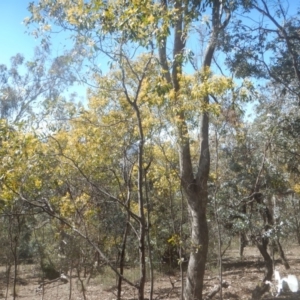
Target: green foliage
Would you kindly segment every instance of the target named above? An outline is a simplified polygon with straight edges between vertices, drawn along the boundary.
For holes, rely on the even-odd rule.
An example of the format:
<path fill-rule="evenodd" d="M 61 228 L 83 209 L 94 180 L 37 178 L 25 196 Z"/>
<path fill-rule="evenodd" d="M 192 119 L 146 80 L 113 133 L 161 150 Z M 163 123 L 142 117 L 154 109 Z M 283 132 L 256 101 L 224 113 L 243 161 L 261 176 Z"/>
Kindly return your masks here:
<path fill-rule="evenodd" d="M 48 53 L 36 47 L 34 57 L 30 60 L 26 61 L 23 55 L 17 54 L 11 58 L 11 64 L 9 67 L 5 65 L 0 65 L 0 119 L 7 119 L 10 123 L 26 125 L 30 128 L 40 121 L 41 107 L 48 102 L 56 102 L 66 87 L 70 87 L 74 82 L 75 78 L 69 67 L 71 62 L 70 56 L 65 55 L 52 59 Z"/>

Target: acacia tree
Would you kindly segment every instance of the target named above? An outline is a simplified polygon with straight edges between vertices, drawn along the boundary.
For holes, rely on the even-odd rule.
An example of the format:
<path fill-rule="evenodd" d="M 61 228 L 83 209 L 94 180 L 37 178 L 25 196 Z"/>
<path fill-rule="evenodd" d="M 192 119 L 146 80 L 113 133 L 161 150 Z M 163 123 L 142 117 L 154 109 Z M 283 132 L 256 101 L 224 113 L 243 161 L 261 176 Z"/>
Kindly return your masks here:
<path fill-rule="evenodd" d="M 29 175 L 26 169 L 29 165 L 20 157 L 13 157 L 12 151 L 28 157 L 28 152 L 32 153 L 28 148 L 32 146 L 34 149 L 33 135 L 25 136 L 24 131 L 30 131 L 31 127 L 38 128 L 45 120 L 45 115 L 48 114 L 53 104 L 66 103 L 62 95 L 65 88 L 71 86 L 75 79 L 69 71 L 66 57 L 62 56 L 58 58 L 53 59 L 47 49 L 36 48 L 32 59 L 27 61 L 22 54 L 16 54 L 11 58 L 9 67 L 3 64 L 0 65 L 0 116 L 1 142 L 2 150 L 0 154 L 2 163 L 1 178 L 1 192 L 0 209 L 3 223 L 9 222 L 10 226 L 6 228 L 11 239 L 10 243 L 11 247 L 7 251 L 14 259 L 15 272 L 14 281 L 14 297 L 17 296 L 16 289 L 18 264 L 22 258 L 32 258 L 35 247 L 28 242 L 32 236 L 28 229 L 36 220 L 35 215 L 42 214 L 41 210 L 32 212 L 30 205 L 23 202 L 21 198 L 12 194 L 8 195 L 10 183 L 17 180 L 18 174 L 14 179 L 8 175 L 15 167 L 24 174 L 19 180 L 25 184 L 26 179 Z M 26 187 L 30 189 L 35 185 L 30 184 Z M 2 183 L 5 181 L 8 185 L 3 187 Z M 16 191 L 17 193 L 17 185 L 15 184 Z"/>
<path fill-rule="evenodd" d="M 186 44 L 191 35 L 191 27 L 195 24 L 202 13 L 209 13 L 211 18 L 208 22 L 210 27 L 206 51 L 202 59 L 202 77 L 198 79 L 205 83 L 207 80 L 213 57 L 218 45 L 218 38 L 229 22 L 232 7 L 229 1 L 212 0 L 208 1 L 150 1 L 146 0 L 141 2 L 131 1 L 126 2 L 122 1 L 109 2 L 103 1 L 74 1 L 55 1 L 43 0 L 36 4 L 31 3 L 29 9 L 32 14 L 31 18 L 27 19 L 27 23 L 38 22 L 41 29 L 50 25 L 61 26 L 65 29 L 70 29 L 75 35 L 76 43 L 82 47 L 84 42 L 91 46 L 84 52 L 94 57 L 94 50 L 106 54 L 122 70 L 122 62 L 135 54 L 132 50 L 139 52 L 154 47 L 161 67 L 161 75 L 165 83 L 163 93 L 172 100 L 170 106 L 176 103 L 187 104 L 191 100 L 182 98 L 184 87 L 181 80 L 186 59 L 187 48 Z M 179 105 L 173 110 L 176 123 L 176 134 L 179 156 L 179 164 L 181 183 L 188 205 L 191 223 L 191 251 L 187 274 L 185 294 L 185 299 L 202 299 L 203 282 L 208 245 L 208 233 L 206 215 L 206 209 L 208 197 L 207 184 L 210 164 L 209 145 L 209 90 L 204 93 L 198 94 L 203 112 L 199 126 L 201 145 L 198 163 L 195 164 L 192 158 L 190 148 L 189 113 L 188 105 Z M 169 56 L 168 49 L 171 45 L 172 52 Z M 145 142 L 141 135 L 141 146 Z M 135 108 L 135 102 L 129 102 Z M 126 45 L 128 53 L 123 50 Z"/>

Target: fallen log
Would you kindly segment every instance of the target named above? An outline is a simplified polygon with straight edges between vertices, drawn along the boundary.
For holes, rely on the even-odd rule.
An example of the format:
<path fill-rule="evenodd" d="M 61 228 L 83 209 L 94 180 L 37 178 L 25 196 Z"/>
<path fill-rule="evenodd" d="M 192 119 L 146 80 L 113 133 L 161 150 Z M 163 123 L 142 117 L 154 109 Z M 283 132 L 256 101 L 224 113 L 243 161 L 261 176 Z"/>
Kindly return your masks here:
<path fill-rule="evenodd" d="M 40 285 L 36 288 L 36 292 L 40 292 L 44 287 L 44 286 L 57 282 L 62 282 L 62 284 L 65 284 L 69 282 L 68 277 L 62 273 L 58 278 L 48 281 L 44 281 L 40 283 Z"/>

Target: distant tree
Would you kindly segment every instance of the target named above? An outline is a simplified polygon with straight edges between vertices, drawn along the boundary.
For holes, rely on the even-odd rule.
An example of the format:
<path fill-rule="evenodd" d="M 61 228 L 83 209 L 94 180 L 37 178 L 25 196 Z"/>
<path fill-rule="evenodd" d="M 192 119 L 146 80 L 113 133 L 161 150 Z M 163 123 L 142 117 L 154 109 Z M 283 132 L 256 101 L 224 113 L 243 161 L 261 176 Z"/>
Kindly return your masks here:
<path fill-rule="evenodd" d="M 70 58 L 67 56 L 61 56 L 54 59 L 50 59 L 50 54 L 40 48 L 36 48 L 34 56 L 32 60 L 26 61 L 22 54 L 17 54 L 11 58 L 11 64 L 9 67 L 3 64 L 0 65 L 0 119 L 7 119 L 12 123 L 18 123 L 26 121 L 30 122 L 36 126 L 41 120 L 37 117 L 43 106 L 49 107 L 50 103 L 57 103 L 64 98 L 63 92 L 72 85 L 76 79 L 72 73 L 70 67 Z"/>

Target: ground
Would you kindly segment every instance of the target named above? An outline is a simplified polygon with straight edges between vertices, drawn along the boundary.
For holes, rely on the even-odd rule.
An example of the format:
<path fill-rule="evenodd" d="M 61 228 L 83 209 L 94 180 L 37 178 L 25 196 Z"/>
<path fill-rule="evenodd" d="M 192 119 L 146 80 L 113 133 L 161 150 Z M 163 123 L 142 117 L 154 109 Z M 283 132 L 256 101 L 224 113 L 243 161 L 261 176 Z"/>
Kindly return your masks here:
<path fill-rule="evenodd" d="M 264 264 L 257 250 L 253 247 L 247 247 L 245 250 L 245 257 L 242 262 L 238 257 L 238 251 L 233 249 L 229 250 L 224 257 L 223 268 L 223 279 L 229 284 L 228 288 L 223 288 L 223 300 L 230 299 L 251 299 L 251 295 L 254 288 L 262 280 L 264 272 Z M 80 282 L 77 277 L 73 276 L 66 284 L 59 281 L 45 285 L 44 289 L 38 289 L 39 285 L 39 279 L 36 265 L 20 265 L 16 299 L 29 300 L 41 299 L 46 300 L 54 300 L 58 299 L 63 300 L 79 300 L 84 299 Z M 180 299 L 181 287 L 180 273 L 165 274 L 161 269 L 155 273 L 154 294 L 153 299 L 157 300 L 162 299 L 167 299 L 171 300 Z M 89 300 L 97 299 L 102 300 L 111 300 L 116 299 L 115 279 L 112 273 L 107 271 L 91 279 L 85 293 L 86 299 Z M 300 280 L 300 246 L 294 245 L 286 248 L 286 255 L 292 268 L 287 273 L 280 261 L 276 259 L 276 267 L 282 277 L 288 274 L 295 274 Z M 205 296 L 218 285 L 218 269 L 215 264 L 208 264 L 205 279 Z M 9 286 L 7 294 L 5 278 L 5 267 L 0 267 L 0 299 L 13 299 L 12 294 L 12 286 Z M 288 300 L 300 299 L 300 293 L 285 293 L 275 298 L 276 290 L 274 294 L 269 293 L 265 295 L 263 299 L 267 300 L 276 299 L 290 299 Z M 122 295 L 122 299 L 127 300 L 132 300 L 137 299 L 137 294 L 134 289 L 124 284 Z M 131 276 L 138 276 L 135 271 L 129 270 Z M 146 298 L 149 294 L 149 282 L 146 288 Z M 220 299 L 219 293 L 212 299 Z"/>

